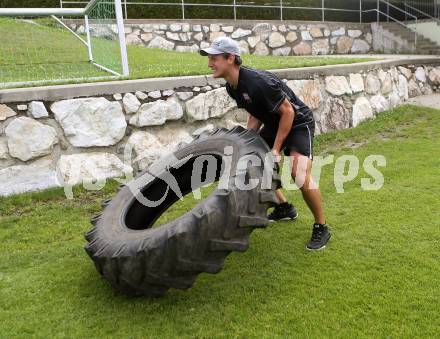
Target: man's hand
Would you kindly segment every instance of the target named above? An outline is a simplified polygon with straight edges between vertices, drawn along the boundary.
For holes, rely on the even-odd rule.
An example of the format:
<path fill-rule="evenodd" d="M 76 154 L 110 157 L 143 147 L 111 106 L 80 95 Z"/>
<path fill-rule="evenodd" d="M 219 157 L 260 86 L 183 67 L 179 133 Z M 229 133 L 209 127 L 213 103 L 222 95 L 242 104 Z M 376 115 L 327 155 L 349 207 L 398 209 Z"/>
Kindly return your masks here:
<path fill-rule="evenodd" d="M 272 153 L 274 157 L 274 161 L 277 163 L 280 163 L 281 159 L 280 151 L 277 149 L 272 149 Z"/>

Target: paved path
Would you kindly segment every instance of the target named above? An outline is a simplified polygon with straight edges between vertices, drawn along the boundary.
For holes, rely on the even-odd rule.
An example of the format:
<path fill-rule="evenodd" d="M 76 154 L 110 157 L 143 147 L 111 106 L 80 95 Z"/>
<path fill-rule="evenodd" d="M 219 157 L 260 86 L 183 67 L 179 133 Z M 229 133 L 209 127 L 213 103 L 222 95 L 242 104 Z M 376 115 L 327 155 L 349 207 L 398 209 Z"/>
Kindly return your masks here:
<path fill-rule="evenodd" d="M 428 107 L 439 109 L 440 109 L 440 93 L 435 93 L 437 94 L 432 94 L 419 96 L 411 98 L 406 101 L 406 103 L 418 105 Z"/>

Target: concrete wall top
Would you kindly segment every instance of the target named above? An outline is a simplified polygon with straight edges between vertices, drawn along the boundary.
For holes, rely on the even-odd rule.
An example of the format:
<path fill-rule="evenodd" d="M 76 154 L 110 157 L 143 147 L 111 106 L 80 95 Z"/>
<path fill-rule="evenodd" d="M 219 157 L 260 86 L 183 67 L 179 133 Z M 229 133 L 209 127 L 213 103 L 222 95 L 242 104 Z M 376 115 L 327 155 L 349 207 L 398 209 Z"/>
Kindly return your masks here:
<path fill-rule="evenodd" d="M 36 100 L 49 101 L 53 101 L 65 99 L 103 95 L 111 95 L 117 93 L 125 93 L 139 91 L 150 91 L 171 89 L 219 84 L 224 84 L 224 79 L 215 79 L 208 75 L 194 76 L 169 77 L 92 83 L 62 85 L 24 88 L 0 90 L 0 103 L 10 103 Z M 297 79 L 312 79 L 317 76 L 340 75 L 347 75 L 350 73 L 355 73 L 394 66 L 413 65 L 421 65 L 438 64 L 440 61 L 440 57 L 419 57 L 416 56 L 403 59 L 385 60 L 348 64 L 272 70 L 270 70 L 282 79 L 294 80 Z"/>
<path fill-rule="evenodd" d="M 123 22 L 128 25 L 133 24 L 157 24 L 161 23 L 165 24 L 174 23 L 207 24 L 229 24 L 237 26 L 248 25 L 252 26 L 261 23 L 270 23 L 276 25 L 283 25 L 281 24 L 290 25 L 317 25 L 321 24 L 327 26 L 341 26 L 339 25 L 350 26 L 354 25 L 361 26 L 369 26 L 370 23 L 349 22 L 331 21 L 324 21 L 296 20 L 243 20 L 223 19 L 219 19 L 215 22 L 211 19 L 144 19 L 128 19 Z"/>

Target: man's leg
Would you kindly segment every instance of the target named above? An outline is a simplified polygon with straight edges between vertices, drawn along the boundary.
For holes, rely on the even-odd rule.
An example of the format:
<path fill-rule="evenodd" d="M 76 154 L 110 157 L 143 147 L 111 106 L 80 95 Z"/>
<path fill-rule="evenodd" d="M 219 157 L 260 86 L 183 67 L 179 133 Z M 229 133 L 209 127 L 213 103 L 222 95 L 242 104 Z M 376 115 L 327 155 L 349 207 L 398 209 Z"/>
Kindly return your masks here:
<path fill-rule="evenodd" d="M 286 203 L 287 201 L 287 200 L 281 189 L 277 189 L 279 190 L 276 190 L 276 195 L 280 204 L 282 203 Z"/>
<path fill-rule="evenodd" d="M 290 204 L 280 189 L 276 190 L 276 195 L 278 199 L 279 203 L 274 209 L 268 216 L 269 221 L 273 222 L 275 221 L 288 220 L 292 220 L 297 219 L 298 215 L 294 206 Z M 270 148 L 272 149 L 275 138 L 274 134 L 270 132 L 264 127 L 259 131 L 260 136 L 263 138 Z"/>
<path fill-rule="evenodd" d="M 313 227 L 312 237 L 310 241 L 307 245 L 307 249 L 319 249 L 324 247 L 331 236 L 328 227 L 325 223 L 325 219 L 323 210 L 321 193 L 319 188 L 313 180 L 311 176 L 312 164 L 312 160 L 306 156 L 294 151 L 290 151 L 290 161 L 292 161 L 292 176 L 301 191 L 303 198 L 307 204 L 313 215 L 315 220 L 315 223 Z"/>
<path fill-rule="evenodd" d="M 312 160 L 306 156 L 299 153 L 295 151 L 290 151 L 290 158 L 293 163 L 292 166 L 292 176 L 296 183 L 299 187 L 301 191 L 303 198 L 307 204 L 313 215 L 316 223 L 325 224 L 324 211 L 323 213 L 322 200 L 321 193 L 319 188 L 313 180 L 311 176 L 312 164 Z"/>

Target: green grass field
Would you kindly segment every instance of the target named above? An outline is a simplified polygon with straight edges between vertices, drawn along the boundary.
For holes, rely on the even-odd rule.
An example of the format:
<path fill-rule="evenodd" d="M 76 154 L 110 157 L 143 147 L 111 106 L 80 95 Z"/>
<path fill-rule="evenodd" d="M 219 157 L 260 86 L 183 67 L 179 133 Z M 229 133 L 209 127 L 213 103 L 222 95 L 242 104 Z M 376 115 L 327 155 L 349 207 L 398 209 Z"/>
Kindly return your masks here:
<path fill-rule="evenodd" d="M 36 21 L 38 24 L 10 19 L 0 19 L 0 35 L 1 39 L 0 60 L 0 88 L 9 83 L 16 83 L 33 81 L 42 84 L 48 84 L 52 80 L 58 79 L 60 83 L 91 81 L 90 77 L 108 77 L 109 73 L 102 71 L 88 62 L 87 48 L 69 32 L 51 26 L 45 21 Z M 130 71 L 129 79 L 175 76 L 211 74 L 207 65 L 207 59 L 196 53 L 182 53 L 148 48 L 132 45 L 127 45 Z M 358 58 L 354 57 L 340 58 L 318 57 L 287 57 L 244 55 L 243 59 L 245 64 L 253 67 L 265 69 L 290 68 L 351 63 L 373 60 L 369 58 Z M 93 52 L 95 61 L 111 69 L 121 72 L 118 47 L 114 41 L 103 39 L 93 38 Z"/>
<path fill-rule="evenodd" d="M 116 184 L 110 183 L 100 192 L 88 192 L 76 187 L 74 200 L 66 200 L 61 189 L 0 198 L 0 338 L 7 338 L 97 338 L 101 337 L 118 338 L 272 338 L 276 337 L 321 338 L 392 338 L 437 337 L 440 332 L 440 293 L 440 232 L 440 111 L 408 105 L 381 114 L 375 119 L 362 124 L 356 128 L 322 135 L 316 138 L 315 155 L 334 154 L 336 158 L 344 154 L 356 155 L 362 161 L 370 154 L 380 154 L 386 157 L 388 166 L 379 168 L 385 179 L 384 187 L 377 191 L 362 191 L 360 183 L 361 177 L 370 177 L 361 170 L 356 179 L 345 185 L 345 194 L 336 193 L 333 181 L 333 166 L 324 167 L 321 182 L 328 222 L 332 225 L 333 237 L 326 249 L 316 253 L 307 252 L 304 247 L 310 236 L 312 219 L 298 191 L 288 192 L 288 197 L 297 207 L 300 217 L 294 222 L 280 222 L 252 233 L 250 250 L 241 254 L 233 253 L 227 258 L 224 269 L 217 275 L 201 274 L 193 288 L 187 291 L 172 290 L 162 299 L 129 298 L 116 292 L 100 277 L 83 249 L 85 242 L 82 235 L 90 228 L 89 218 L 100 210 L 100 201 L 114 195 Z M 186 198 L 183 203 L 167 212 L 166 218 L 176 218 L 194 202 Z"/>

